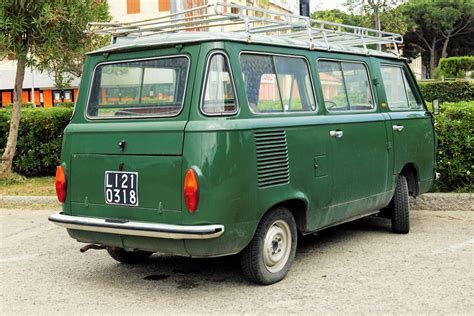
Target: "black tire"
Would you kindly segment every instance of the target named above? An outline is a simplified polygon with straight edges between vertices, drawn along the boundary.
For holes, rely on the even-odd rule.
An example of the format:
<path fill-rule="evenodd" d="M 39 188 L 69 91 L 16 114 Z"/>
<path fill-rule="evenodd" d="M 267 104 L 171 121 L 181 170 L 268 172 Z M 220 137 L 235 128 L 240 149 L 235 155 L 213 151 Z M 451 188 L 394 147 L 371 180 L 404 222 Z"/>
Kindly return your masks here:
<path fill-rule="evenodd" d="M 409 214 L 410 210 L 409 201 L 409 192 L 406 178 L 402 175 L 399 175 L 393 199 L 391 203 L 392 212 L 391 216 L 392 230 L 394 233 L 405 234 L 409 233 L 410 227 Z"/>
<path fill-rule="evenodd" d="M 144 262 L 149 259 L 149 258 L 152 254 L 152 252 L 142 251 L 139 250 L 135 251 L 127 251 L 121 248 L 113 247 L 106 247 L 107 251 L 112 258 L 121 263 L 130 264 L 136 264 Z"/>
<path fill-rule="evenodd" d="M 255 234 L 252 240 L 246 248 L 241 252 L 241 266 L 243 274 L 251 281 L 259 284 L 266 285 L 275 283 L 283 279 L 287 274 L 294 259 L 297 245 L 297 230 L 295 220 L 289 210 L 283 207 L 279 207 L 269 212 L 263 217 L 258 226 Z M 267 251 L 265 254 L 265 244 L 267 242 Z M 274 265 L 268 264 L 269 260 Z M 284 253 L 279 255 L 282 251 Z"/>

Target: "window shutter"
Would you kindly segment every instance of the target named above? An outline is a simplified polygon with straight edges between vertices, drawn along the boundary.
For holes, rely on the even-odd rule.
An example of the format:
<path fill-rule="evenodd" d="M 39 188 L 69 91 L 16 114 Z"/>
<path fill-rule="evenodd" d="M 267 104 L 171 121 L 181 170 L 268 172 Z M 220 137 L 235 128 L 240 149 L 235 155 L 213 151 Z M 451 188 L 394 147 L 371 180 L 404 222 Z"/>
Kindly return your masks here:
<path fill-rule="evenodd" d="M 165 12 L 170 11 L 170 0 L 159 0 L 158 2 L 158 6 L 159 12 Z"/>
<path fill-rule="evenodd" d="M 140 13 L 140 0 L 127 0 L 127 14 L 135 14 Z"/>

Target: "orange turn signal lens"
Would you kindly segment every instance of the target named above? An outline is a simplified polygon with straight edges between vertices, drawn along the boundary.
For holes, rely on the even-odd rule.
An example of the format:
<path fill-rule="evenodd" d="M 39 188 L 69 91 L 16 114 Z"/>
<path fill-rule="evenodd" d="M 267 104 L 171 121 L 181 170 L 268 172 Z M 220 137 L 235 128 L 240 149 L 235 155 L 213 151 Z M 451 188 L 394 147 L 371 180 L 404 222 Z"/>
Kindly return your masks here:
<path fill-rule="evenodd" d="M 56 172 L 56 180 L 55 184 L 57 197 L 59 201 L 59 202 L 63 203 L 65 201 L 66 195 L 66 177 L 64 169 L 62 166 L 58 166 Z"/>
<path fill-rule="evenodd" d="M 197 209 L 199 197 L 199 186 L 197 177 L 196 172 L 192 169 L 188 169 L 185 176 L 184 183 L 184 196 L 187 209 L 190 213 L 194 213 Z"/>

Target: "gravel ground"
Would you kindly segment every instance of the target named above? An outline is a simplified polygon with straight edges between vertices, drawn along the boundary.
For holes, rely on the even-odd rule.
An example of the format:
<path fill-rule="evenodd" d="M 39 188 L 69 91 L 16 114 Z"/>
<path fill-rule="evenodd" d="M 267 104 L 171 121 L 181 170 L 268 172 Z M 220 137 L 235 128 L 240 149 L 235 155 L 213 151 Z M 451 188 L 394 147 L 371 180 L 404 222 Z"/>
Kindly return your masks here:
<path fill-rule="evenodd" d="M 179 313 L 220 314 L 224 313 L 271 314 L 301 313 L 320 314 L 401 314 L 412 313 L 435 314 L 474 314 L 474 274 L 473 261 L 474 239 L 474 212 L 452 212 L 418 211 L 412 212 L 412 232 L 407 235 L 396 235 L 389 232 L 389 221 L 372 217 L 327 230 L 315 236 L 307 236 L 300 241 L 295 261 L 287 278 L 278 284 L 264 287 L 251 284 L 241 277 L 237 257 L 206 259 L 193 259 L 155 254 L 148 263 L 136 266 L 127 266 L 116 263 L 103 251 L 90 251 L 84 254 L 79 253 L 80 244 L 69 238 L 65 230 L 46 222 L 51 211 L 33 211 L 0 209 L 0 281 L 0 314 L 43 314 L 100 313 L 115 314 L 144 313 L 175 314 Z"/>

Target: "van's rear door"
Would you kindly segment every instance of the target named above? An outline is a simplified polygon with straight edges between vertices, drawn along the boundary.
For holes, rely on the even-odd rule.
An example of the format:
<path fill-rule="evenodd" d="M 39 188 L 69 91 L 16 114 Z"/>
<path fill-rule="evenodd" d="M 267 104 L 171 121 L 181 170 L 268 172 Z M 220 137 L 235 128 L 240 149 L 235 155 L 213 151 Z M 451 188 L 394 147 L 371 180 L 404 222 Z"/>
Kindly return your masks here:
<path fill-rule="evenodd" d="M 69 178 L 68 182 L 72 215 L 144 221 L 158 221 L 172 223 L 178 220 L 181 209 L 182 181 L 181 168 L 184 133 L 189 114 L 194 74 L 190 56 L 197 56 L 198 47 L 183 49 L 178 55 L 125 60 L 113 55 L 104 62 L 99 63 L 95 66 L 89 94 L 84 110 L 83 122 L 72 121 L 66 132 L 70 145 Z"/>

